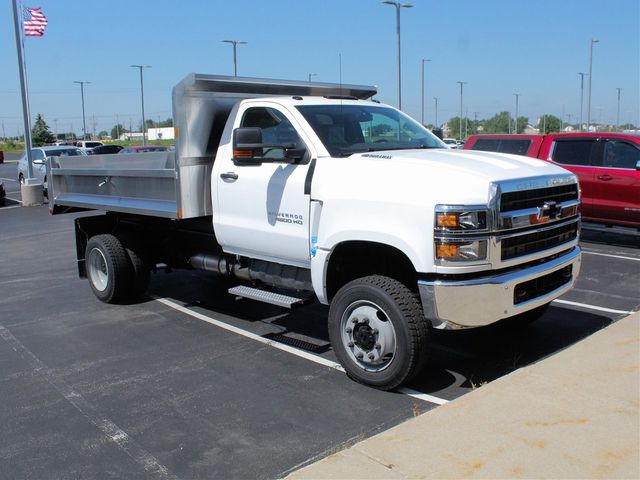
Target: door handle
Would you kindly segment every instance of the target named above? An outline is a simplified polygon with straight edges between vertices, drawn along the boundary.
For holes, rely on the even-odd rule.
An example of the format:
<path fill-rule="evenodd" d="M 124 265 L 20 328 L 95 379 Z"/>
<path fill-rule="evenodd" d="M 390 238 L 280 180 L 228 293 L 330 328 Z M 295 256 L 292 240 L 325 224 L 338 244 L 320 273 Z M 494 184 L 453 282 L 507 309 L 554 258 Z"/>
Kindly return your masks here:
<path fill-rule="evenodd" d="M 599 180 L 608 181 L 612 180 L 613 178 L 612 176 L 607 174 L 602 174 L 604 175 L 598 175 L 597 177 Z"/>
<path fill-rule="evenodd" d="M 234 172 L 228 172 L 220 174 L 220 177 L 224 180 L 232 181 L 232 182 L 237 180 L 239 178 L 237 174 Z"/>

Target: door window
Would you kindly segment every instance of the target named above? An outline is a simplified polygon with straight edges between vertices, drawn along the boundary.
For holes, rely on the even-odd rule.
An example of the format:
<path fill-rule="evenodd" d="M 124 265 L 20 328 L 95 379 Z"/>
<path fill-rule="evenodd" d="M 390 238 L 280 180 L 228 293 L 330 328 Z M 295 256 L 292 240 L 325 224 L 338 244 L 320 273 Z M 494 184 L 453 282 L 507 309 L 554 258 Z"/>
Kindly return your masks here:
<path fill-rule="evenodd" d="M 279 145 L 294 144 L 296 148 L 303 148 L 303 144 L 295 129 L 289 120 L 285 117 L 283 113 L 275 109 L 266 107 L 257 107 L 248 109 L 244 114 L 241 123 L 241 127 L 258 127 L 262 129 L 262 141 L 266 144 L 274 144 Z M 280 148 L 263 148 L 262 157 L 280 160 L 284 159 L 284 150 Z"/>
<path fill-rule="evenodd" d="M 589 139 L 582 140 L 560 141 L 556 141 L 551 158 L 558 163 L 567 165 L 586 166 L 590 165 L 591 150 L 595 140 Z"/>
<path fill-rule="evenodd" d="M 640 149 L 632 144 L 623 141 L 609 140 L 606 144 L 604 150 L 604 155 L 602 159 L 602 166 L 606 168 L 610 168 L 635 169 L 637 164 L 640 159 Z"/>

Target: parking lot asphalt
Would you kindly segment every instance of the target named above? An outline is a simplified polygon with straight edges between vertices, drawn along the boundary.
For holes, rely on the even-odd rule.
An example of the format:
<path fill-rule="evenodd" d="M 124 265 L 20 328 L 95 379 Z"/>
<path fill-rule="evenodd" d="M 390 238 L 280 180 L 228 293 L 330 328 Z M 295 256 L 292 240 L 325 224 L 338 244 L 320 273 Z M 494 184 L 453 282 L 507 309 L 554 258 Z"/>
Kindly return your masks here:
<path fill-rule="evenodd" d="M 640 243 L 636 237 L 583 232 L 583 266 L 577 287 L 551 306 L 545 316 L 521 332 L 499 327 L 457 332 L 435 331 L 431 362 L 425 372 L 404 392 L 381 392 L 353 383 L 336 366 L 326 332 L 326 308 L 316 304 L 290 311 L 228 296 L 218 278 L 194 272 L 155 273 L 146 301 L 132 305 L 105 305 L 94 298 L 87 282 L 77 278 L 72 215 L 48 216 L 47 207 L 15 208 L 0 208 L 0 288 L 0 449 L 0 478 L 279 478 L 307 464 L 479 388 L 518 369 L 549 357 L 621 318 L 640 306 Z M 0 165 L 0 177 L 9 177 L 11 165 Z"/>

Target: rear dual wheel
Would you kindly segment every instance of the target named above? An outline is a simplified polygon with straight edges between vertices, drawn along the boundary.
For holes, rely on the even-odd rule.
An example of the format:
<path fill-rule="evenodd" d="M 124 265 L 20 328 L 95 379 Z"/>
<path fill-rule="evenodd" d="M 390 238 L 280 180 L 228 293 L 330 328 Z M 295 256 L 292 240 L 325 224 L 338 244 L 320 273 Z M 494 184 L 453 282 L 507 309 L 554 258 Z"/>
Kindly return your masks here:
<path fill-rule="evenodd" d="M 89 238 L 85 252 L 85 261 L 87 276 L 91 287 L 97 298 L 106 303 L 116 303 L 134 300 L 142 296 L 148 287 L 150 276 L 150 271 L 143 261 L 140 255 L 130 248 L 126 248 L 118 238 L 110 234 L 102 234 Z"/>
<path fill-rule="evenodd" d="M 417 294 L 395 279 L 374 275 L 355 280 L 347 284 L 339 290 L 332 302 L 329 313 L 329 336 L 336 355 L 349 377 L 358 382 L 384 390 L 391 390 L 407 382 L 423 368 L 427 359 L 429 336 L 429 326 L 425 317 Z"/>

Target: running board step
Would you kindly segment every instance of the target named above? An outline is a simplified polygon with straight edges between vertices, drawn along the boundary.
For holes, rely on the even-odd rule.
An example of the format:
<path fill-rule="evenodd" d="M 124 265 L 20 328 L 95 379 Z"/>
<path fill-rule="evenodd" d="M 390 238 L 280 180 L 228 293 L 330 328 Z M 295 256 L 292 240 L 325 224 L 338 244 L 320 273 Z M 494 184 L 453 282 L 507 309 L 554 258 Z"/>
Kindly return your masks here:
<path fill-rule="evenodd" d="M 228 290 L 229 293 L 238 297 L 250 299 L 287 308 L 291 308 L 296 305 L 300 305 L 311 299 L 307 298 L 299 298 L 286 295 L 263 290 L 246 286 L 236 286 Z"/>

